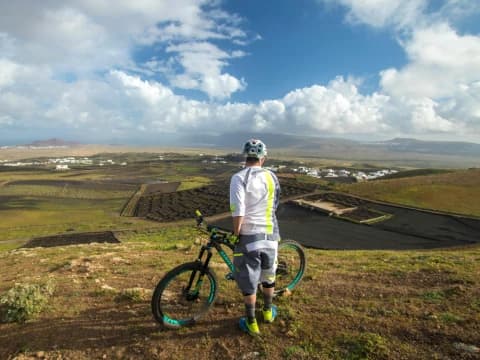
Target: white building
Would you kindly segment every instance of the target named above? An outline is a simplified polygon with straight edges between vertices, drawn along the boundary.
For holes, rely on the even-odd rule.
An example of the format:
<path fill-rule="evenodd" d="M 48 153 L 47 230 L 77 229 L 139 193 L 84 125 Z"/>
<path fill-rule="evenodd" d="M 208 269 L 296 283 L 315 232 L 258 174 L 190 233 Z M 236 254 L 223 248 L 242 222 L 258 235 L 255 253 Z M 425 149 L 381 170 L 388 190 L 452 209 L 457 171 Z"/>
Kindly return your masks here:
<path fill-rule="evenodd" d="M 60 171 L 62 171 L 69 170 L 69 169 L 68 165 L 64 165 L 60 164 L 62 165 L 56 165 L 56 166 L 55 170 Z"/>

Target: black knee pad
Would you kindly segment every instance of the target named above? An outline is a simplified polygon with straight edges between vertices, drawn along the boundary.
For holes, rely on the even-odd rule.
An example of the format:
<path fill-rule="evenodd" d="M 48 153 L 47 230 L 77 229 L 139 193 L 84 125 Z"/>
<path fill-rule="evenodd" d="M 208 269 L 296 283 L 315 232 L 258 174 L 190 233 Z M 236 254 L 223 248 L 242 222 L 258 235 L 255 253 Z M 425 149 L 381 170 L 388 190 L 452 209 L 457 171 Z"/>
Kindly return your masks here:
<path fill-rule="evenodd" d="M 267 283 L 263 282 L 262 285 L 263 288 L 274 288 L 275 286 L 275 282 L 271 283 Z"/>

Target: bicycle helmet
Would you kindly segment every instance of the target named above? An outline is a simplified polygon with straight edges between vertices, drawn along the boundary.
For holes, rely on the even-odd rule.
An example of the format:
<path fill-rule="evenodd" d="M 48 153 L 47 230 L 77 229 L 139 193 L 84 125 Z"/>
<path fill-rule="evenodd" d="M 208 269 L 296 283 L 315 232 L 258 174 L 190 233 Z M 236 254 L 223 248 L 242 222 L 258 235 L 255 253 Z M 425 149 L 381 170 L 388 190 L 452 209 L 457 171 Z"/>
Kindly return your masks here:
<path fill-rule="evenodd" d="M 247 157 L 251 157 L 260 159 L 266 156 L 267 154 L 267 150 L 266 146 L 261 140 L 255 139 L 250 139 L 250 140 L 246 142 L 243 148 L 243 152 Z"/>

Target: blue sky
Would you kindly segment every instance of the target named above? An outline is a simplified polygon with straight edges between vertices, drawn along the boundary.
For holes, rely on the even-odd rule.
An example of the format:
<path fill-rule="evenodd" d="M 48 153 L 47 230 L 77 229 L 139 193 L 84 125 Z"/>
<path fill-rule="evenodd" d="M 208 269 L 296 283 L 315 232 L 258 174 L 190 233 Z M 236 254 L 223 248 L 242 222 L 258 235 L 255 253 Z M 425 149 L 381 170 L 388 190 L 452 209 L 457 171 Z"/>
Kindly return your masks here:
<path fill-rule="evenodd" d="M 99 2 L 91 0 L 68 0 L 61 2 L 39 2 L 34 0 L 0 1 L 0 144 L 54 136 L 89 142 L 157 143 L 186 134 L 220 134 L 224 132 L 279 133 L 364 139 L 385 139 L 400 136 L 428 139 L 480 141 L 480 2 L 465 0 L 280 0 L 276 1 L 162 0 Z"/>
<path fill-rule="evenodd" d="M 367 90 L 375 89 L 378 81 L 378 72 L 386 67 L 404 65 L 405 55 L 390 31 L 378 31 L 362 26 L 346 26 L 344 22 L 345 11 L 340 7 L 327 7 L 312 1 L 299 1 L 295 3 L 291 1 L 265 1 L 259 10 L 257 1 L 230 2 L 229 9 L 246 17 L 248 26 L 257 34 L 261 34 L 262 39 L 251 44 L 247 49 L 250 54 L 231 66 L 232 73 L 241 75 L 248 79 L 256 79 L 249 84 L 249 90 L 235 95 L 234 99 L 240 101 L 260 101 L 267 98 L 272 99 L 280 97 L 294 89 L 319 84 L 324 84 L 339 75 L 361 77 L 366 80 Z"/>

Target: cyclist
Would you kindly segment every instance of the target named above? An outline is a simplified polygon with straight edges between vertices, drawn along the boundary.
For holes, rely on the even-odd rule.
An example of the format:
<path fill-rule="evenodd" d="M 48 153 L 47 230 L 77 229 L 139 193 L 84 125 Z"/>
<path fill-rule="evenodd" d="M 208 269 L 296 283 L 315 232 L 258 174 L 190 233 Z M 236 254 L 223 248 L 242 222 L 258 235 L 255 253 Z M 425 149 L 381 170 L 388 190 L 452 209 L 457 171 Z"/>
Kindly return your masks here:
<path fill-rule="evenodd" d="M 280 188 L 278 180 L 274 173 L 262 168 L 267 154 L 267 148 L 261 140 L 251 139 L 244 144 L 243 152 L 246 156 L 245 168 L 232 176 L 230 184 L 230 208 L 233 219 L 233 225 L 234 239 L 238 240 L 234 251 L 235 279 L 244 297 L 246 316 L 240 319 L 239 326 L 245 332 L 251 335 L 256 335 L 260 333 L 255 315 L 256 295 L 258 284 L 262 284 L 264 304 L 262 312 L 264 321 L 271 324 L 277 315 L 277 309 L 272 303 L 274 291 L 277 262 L 278 241 L 280 240 L 278 225 L 275 213 L 279 202 Z"/>

